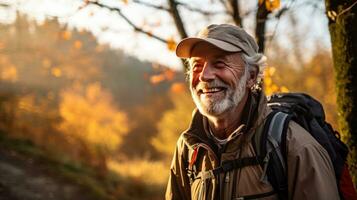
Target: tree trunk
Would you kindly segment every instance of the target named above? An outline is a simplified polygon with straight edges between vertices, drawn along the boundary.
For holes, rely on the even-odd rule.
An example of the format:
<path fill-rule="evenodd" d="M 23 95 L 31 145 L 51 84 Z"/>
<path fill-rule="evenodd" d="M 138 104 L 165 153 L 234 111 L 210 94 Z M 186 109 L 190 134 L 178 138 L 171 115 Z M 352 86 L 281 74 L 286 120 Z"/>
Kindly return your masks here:
<path fill-rule="evenodd" d="M 239 7 L 238 0 L 229 0 L 229 8 L 230 8 L 229 10 L 232 17 L 234 21 L 237 26 L 243 27 L 242 22 L 242 18 L 240 16 L 240 11 Z"/>
<path fill-rule="evenodd" d="M 346 141 L 351 151 L 349 159 L 350 169 L 352 173 L 354 183 L 357 184 L 357 5 L 355 0 L 325 0 L 327 13 L 329 20 L 329 29 L 331 37 L 333 59 L 334 61 L 335 79 L 337 95 L 337 99 L 340 129 L 343 136 L 344 141 Z"/>
<path fill-rule="evenodd" d="M 259 52 L 264 53 L 265 47 L 265 28 L 267 20 L 267 17 L 270 12 L 266 9 L 265 2 L 266 1 L 262 1 L 262 3 L 259 3 L 258 1 L 258 10 L 256 16 L 256 28 L 255 32 L 256 38 L 259 48 Z"/>

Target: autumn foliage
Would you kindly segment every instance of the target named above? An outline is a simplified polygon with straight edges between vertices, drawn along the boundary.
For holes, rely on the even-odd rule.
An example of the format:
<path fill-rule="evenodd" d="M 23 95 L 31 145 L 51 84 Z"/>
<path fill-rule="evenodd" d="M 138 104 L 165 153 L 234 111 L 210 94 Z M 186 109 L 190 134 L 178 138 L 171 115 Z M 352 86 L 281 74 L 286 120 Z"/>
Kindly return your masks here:
<path fill-rule="evenodd" d="M 63 160 L 91 167 L 99 178 L 104 179 L 114 173 L 128 181 L 135 186 L 149 188 L 153 185 L 158 185 L 161 193 L 166 181 L 167 175 L 153 176 L 153 171 L 165 175 L 177 140 L 181 133 L 188 128 L 194 107 L 183 73 L 161 65 L 142 62 L 97 42 L 93 35 L 87 32 L 69 28 L 52 19 L 41 24 L 29 20 L 20 14 L 14 24 L 1 25 L 0 44 L 0 134 L 30 141 L 40 148 L 47 151 L 58 160 Z M 267 95 L 277 92 L 307 92 L 322 102 L 327 113 L 327 120 L 337 127 L 337 120 L 331 56 L 327 51 L 321 50 L 299 66 L 285 59 L 284 49 L 275 48 L 275 54 L 268 55 L 271 59 L 264 73 L 264 89 Z M 167 48 L 173 50 L 176 44 L 173 38 L 170 38 Z M 280 5 L 278 1 L 270 1 L 271 10 Z M 110 187 L 121 195 L 126 193 L 116 186 Z M 141 189 L 151 194 L 158 192 Z"/>

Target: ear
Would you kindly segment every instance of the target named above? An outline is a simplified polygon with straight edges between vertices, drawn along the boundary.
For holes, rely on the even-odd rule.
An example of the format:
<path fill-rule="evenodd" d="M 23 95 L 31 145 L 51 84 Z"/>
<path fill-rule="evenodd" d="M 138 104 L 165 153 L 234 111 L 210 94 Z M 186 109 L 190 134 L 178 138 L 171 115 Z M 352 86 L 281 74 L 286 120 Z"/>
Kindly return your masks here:
<path fill-rule="evenodd" d="M 246 87 L 248 88 L 252 88 L 256 82 L 257 80 L 258 70 L 255 66 L 253 70 L 249 70 L 249 71 Z"/>

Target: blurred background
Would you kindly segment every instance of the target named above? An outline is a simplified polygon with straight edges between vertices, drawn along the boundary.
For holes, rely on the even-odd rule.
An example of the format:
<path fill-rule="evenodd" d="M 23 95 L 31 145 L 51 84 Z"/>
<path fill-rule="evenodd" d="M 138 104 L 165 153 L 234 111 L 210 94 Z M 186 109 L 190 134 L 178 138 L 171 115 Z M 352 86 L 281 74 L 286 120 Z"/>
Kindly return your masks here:
<path fill-rule="evenodd" d="M 141 0 L 0 0 L 0 185 L 0 199 L 163 199 L 171 159 L 177 138 L 189 125 L 193 106 L 185 78 L 185 65 L 174 54 L 176 44 L 182 38 L 196 34 L 203 26 L 213 23 L 232 23 L 242 26 L 257 39 L 263 52 L 268 56 L 268 65 L 265 70 L 265 90 L 268 95 L 277 92 L 307 92 L 323 103 L 328 121 L 338 130 L 330 38 L 324 0 L 241 0 L 237 1 L 223 0 L 157 0 L 153 1 Z"/>

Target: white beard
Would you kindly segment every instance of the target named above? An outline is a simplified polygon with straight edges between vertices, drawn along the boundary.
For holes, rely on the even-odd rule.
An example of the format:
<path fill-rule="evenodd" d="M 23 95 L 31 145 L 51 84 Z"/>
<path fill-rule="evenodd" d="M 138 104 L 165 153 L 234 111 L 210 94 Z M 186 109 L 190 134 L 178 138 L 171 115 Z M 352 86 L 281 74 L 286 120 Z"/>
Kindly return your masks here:
<path fill-rule="evenodd" d="M 217 79 L 211 82 L 200 82 L 194 89 L 191 84 L 190 88 L 192 97 L 196 106 L 200 112 L 202 114 L 206 116 L 216 116 L 220 115 L 225 112 L 236 107 L 240 103 L 244 96 L 246 92 L 246 82 L 248 78 L 248 69 L 246 68 L 244 73 L 237 84 L 236 90 L 234 90 L 228 85 Z M 225 95 L 223 99 L 218 99 L 212 98 L 206 99 L 201 99 L 196 89 L 199 85 L 202 87 L 223 87 L 227 88 L 225 92 Z"/>

